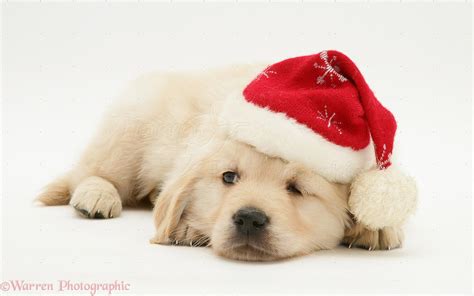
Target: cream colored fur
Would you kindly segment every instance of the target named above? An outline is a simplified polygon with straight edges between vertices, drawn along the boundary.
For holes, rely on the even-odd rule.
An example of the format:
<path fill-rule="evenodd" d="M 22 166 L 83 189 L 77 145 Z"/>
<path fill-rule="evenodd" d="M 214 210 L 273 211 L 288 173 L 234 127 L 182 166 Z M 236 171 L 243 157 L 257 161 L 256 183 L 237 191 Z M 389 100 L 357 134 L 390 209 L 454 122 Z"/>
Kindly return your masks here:
<path fill-rule="evenodd" d="M 155 202 L 154 213 L 156 233 L 151 242 L 169 244 L 211 245 L 218 254 L 232 258 L 246 260 L 271 260 L 306 254 L 316 250 L 333 248 L 343 240 L 370 249 L 385 249 L 397 247 L 401 242 L 401 232 L 397 229 L 380 230 L 379 236 L 361 240 L 367 230 L 351 221 L 347 211 L 348 186 L 332 183 L 300 164 L 265 155 L 248 145 L 231 140 L 221 127 L 219 115 L 229 94 L 241 91 L 247 83 L 263 69 L 262 65 L 243 65 L 205 72 L 185 73 L 148 74 L 135 81 L 124 93 L 119 102 L 108 112 L 102 125 L 75 168 L 46 187 L 38 199 L 46 205 L 70 204 L 88 218 L 114 218 L 120 215 L 123 206 L 132 205 L 145 198 Z M 232 214 L 241 207 L 250 205 L 263 208 L 270 218 L 268 242 L 250 249 L 244 248 L 232 239 L 230 222 Z M 222 174 L 226 170 L 239 170 L 242 179 L 231 187 L 222 183 Z M 285 189 L 289 180 L 297 183 L 303 195 L 295 197 Z"/>

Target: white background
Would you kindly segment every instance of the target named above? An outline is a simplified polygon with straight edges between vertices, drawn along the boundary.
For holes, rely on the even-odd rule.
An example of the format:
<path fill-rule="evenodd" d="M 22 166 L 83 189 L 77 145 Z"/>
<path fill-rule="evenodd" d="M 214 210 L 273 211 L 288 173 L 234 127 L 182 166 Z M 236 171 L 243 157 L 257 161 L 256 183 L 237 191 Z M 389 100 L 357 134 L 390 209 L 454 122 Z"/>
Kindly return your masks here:
<path fill-rule="evenodd" d="M 469 5 L 425 4 L 227 4 L 97 4 L 4 4 L 2 13 L 3 37 L 2 102 L 3 170 L 2 215 L 2 280 L 22 279 L 37 282 L 54 282 L 63 278 L 76 282 L 109 281 L 116 280 L 131 283 L 131 292 L 289 292 L 471 292 L 472 231 L 471 216 L 471 10 Z M 325 49 L 336 49 L 344 52 L 356 62 L 378 97 L 395 115 L 399 122 L 397 141 L 400 146 L 397 156 L 407 171 L 417 178 L 420 198 L 418 212 L 407 224 L 404 248 L 388 252 L 372 252 L 344 247 L 278 263 L 240 263 L 216 257 L 209 249 L 159 246 L 147 243 L 153 232 L 151 213 L 148 209 L 125 210 L 120 218 L 108 221 L 80 219 L 69 207 L 40 208 L 31 202 L 43 185 L 72 166 L 96 127 L 102 113 L 126 82 L 144 72 L 159 69 L 192 69 L 238 62 L 266 61 L 275 62 L 285 58 L 318 52 Z"/>

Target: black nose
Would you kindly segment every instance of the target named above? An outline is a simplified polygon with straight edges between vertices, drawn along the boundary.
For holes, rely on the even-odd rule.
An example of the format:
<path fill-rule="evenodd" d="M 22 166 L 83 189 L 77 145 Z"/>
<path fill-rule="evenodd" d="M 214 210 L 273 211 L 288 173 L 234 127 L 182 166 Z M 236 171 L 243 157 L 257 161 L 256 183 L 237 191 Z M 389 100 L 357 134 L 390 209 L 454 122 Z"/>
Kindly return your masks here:
<path fill-rule="evenodd" d="M 269 219 L 264 212 L 256 208 L 249 207 L 245 207 L 238 210 L 233 216 L 233 220 L 236 227 L 239 232 L 243 234 L 254 235 L 262 231 L 268 223 Z"/>

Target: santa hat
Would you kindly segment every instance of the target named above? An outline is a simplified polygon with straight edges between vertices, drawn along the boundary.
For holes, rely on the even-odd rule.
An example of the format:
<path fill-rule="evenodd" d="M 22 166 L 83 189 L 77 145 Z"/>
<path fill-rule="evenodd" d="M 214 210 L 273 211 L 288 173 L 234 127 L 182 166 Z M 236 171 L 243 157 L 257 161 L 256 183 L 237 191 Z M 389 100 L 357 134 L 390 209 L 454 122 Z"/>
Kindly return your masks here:
<path fill-rule="evenodd" d="M 228 99 L 220 116 L 221 122 L 231 137 L 251 145 L 263 153 L 302 163 L 332 182 L 351 184 L 349 207 L 356 220 L 371 229 L 401 225 L 415 209 L 417 192 L 415 182 L 390 165 L 395 134 L 397 125 L 393 115 L 376 98 L 356 66 L 348 57 L 338 51 L 324 51 L 318 54 L 288 59 L 267 67 L 244 89 L 243 94 Z"/>

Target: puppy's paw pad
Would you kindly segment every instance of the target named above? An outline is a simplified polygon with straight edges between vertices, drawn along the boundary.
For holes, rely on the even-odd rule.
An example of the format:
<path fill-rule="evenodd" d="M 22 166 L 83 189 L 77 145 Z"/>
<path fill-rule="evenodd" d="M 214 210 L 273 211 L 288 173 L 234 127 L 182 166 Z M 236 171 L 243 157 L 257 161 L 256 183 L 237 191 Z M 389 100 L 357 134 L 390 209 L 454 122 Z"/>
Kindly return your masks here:
<path fill-rule="evenodd" d="M 70 204 L 83 216 L 87 218 L 103 219 L 110 218 L 118 217 L 121 213 L 122 207 L 120 198 L 116 192 L 112 192 L 104 190 L 93 190 L 89 191 L 83 191 L 75 192 L 71 200 Z"/>

